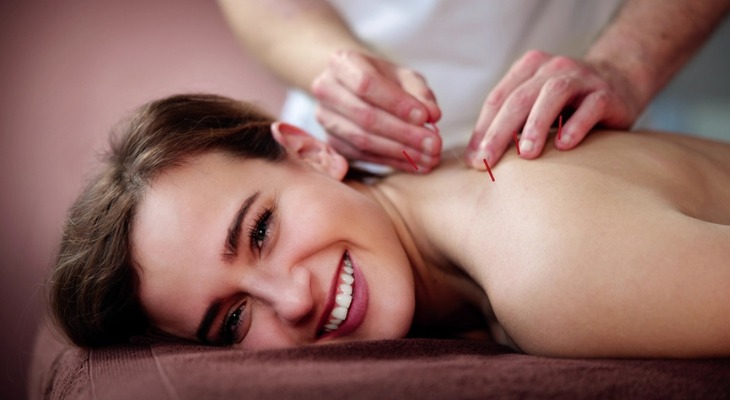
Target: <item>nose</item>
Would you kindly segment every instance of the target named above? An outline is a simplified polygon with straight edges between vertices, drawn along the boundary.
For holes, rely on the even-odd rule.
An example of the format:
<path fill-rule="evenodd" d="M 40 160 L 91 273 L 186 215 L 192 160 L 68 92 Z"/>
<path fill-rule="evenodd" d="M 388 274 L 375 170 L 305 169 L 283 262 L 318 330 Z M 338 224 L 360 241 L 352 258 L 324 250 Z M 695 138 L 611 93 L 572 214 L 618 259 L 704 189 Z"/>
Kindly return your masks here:
<path fill-rule="evenodd" d="M 271 306 L 281 320 L 288 325 L 293 326 L 306 319 L 314 312 L 314 301 L 311 289 L 311 274 L 309 270 L 304 267 L 294 266 L 286 274 L 276 274 L 277 276 L 262 277 L 257 284 L 259 295 L 263 300 Z"/>

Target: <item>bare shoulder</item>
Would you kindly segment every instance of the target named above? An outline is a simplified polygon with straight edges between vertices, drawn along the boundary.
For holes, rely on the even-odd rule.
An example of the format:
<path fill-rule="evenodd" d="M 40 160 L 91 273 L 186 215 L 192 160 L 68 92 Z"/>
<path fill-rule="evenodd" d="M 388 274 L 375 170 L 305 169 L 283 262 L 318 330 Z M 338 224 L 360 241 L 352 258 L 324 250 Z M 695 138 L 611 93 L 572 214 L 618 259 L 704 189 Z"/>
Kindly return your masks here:
<path fill-rule="evenodd" d="M 500 323 L 516 343 L 528 353 L 556 356 L 601 357 L 709 357 L 730 355 L 730 263 L 730 200 L 730 169 L 722 162 L 706 156 L 703 142 L 676 143 L 673 139 L 633 136 L 604 137 L 579 153 L 550 154 L 539 164 L 522 163 L 529 175 L 520 176 L 520 166 L 505 168 L 501 176 L 514 179 L 515 184 L 502 186 L 501 194 L 514 210 L 528 210 L 505 229 L 510 239 L 500 243 L 501 258 L 507 262 L 491 268 L 483 282 Z M 543 174 L 541 179 L 534 178 L 533 174 Z"/>

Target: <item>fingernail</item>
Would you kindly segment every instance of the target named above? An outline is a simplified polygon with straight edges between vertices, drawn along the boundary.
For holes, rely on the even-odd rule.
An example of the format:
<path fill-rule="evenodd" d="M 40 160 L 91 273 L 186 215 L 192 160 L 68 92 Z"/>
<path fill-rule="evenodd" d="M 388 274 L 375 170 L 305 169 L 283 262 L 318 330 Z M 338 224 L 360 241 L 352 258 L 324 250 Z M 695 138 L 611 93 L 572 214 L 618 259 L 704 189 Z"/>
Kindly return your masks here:
<path fill-rule="evenodd" d="M 433 139 L 430 137 L 426 137 L 422 142 L 422 148 L 423 152 L 428 154 L 432 154 L 433 148 Z"/>
<path fill-rule="evenodd" d="M 410 112 L 409 117 L 411 123 L 417 124 L 419 123 L 421 119 L 423 114 L 421 110 L 417 108 L 413 108 Z"/>
<path fill-rule="evenodd" d="M 534 148 L 534 143 L 532 140 L 526 139 L 522 139 L 520 143 L 520 151 L 523 152 L 531 152 Z"/>
<path fill-rule="evenodd" d="M 486 159 L 488 164 L 491 165 L 492 157 L 490 153 L 486 150 L 484 149 L 480 149 L 482 150 L 479 150 L 476 157 L 476 161 L 479 166 L 480 162 L 482 166 L 483 164 L 483 160 Z"/>
<path fill-rule="evenodd" d="M 421 158 L 421 163 L 425 165 L 431 165 L 432 161 L 433 161 L 431 157 L 427 155 L 422 155 Z"/>
<path fill-rule="evenodd" d="M 570 145 L 570 144 L 572 140 L 572 135 L 562 134 L 560 140 L 561 143 L 565 145 Z"/>

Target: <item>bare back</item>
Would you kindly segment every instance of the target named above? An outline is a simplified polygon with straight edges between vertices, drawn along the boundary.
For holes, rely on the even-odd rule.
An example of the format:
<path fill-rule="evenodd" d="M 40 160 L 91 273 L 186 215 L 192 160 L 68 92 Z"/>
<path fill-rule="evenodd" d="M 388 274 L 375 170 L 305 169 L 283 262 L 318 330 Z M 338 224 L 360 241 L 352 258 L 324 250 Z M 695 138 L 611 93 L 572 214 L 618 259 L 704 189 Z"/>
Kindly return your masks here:
<path fill-rule="evenodd" d="M 394 176 L 387 184 L 397 186 L 404 198 L 423 203 L 411 216 L 429 235 L 428 243 L 485 290 L 497 321 L 520 348 L 529 353 L 559 356 L 629 356 L 692 357 L 730 353 L 730 145 L 664 133 L 629 133 L 605 131 L 594 133 L 575 150 L 563 153 L 548 145 L 539 160 L 521 160 L 513 147 L 493 170 L 494 183 L 488 174 L 466 169 L 456 160 L 449 161 L 427 177 Z"/>

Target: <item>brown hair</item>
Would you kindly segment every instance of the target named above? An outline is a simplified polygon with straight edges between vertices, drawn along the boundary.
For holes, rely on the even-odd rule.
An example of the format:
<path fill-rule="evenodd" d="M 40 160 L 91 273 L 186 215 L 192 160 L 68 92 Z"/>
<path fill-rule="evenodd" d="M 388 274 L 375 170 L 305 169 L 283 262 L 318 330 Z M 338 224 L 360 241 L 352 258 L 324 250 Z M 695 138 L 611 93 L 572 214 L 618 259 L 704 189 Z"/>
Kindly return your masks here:
<path fill-rule="evenodd" d="M 238 157 L 279 161 L 285 157 L 285 151 L 271 135 L 270 126 L 274 119 L 252 105 L 215 95 L 190 94 L 173 96 L 146 104 L 133 116 L 122 133 L 111 140 L 111 149 L 106 156 L 99 175 L 88 184 L 70 210 L 65 223 L 58 257 L 50 278 L 49 302 L 55 323 L 73 343 L 80 346 L 95 346 L 125 341 L 129 336 L 143 332 L 148 325 L 138 300 L 139 278 L 131 255 L 130 236 L 136 209 L 147 186 L 160 172 L 168 168 L 181 165 L 191 156 L 213 150 L 220 150 Z"/>

